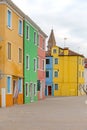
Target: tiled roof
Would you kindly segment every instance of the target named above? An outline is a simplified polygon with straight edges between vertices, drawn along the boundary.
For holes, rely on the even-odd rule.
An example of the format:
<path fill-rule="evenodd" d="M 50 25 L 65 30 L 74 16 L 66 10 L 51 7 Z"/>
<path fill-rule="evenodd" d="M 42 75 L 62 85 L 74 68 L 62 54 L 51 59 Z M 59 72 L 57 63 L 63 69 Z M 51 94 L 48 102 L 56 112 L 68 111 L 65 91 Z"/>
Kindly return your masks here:
<path fill-rule="evenodd" d="M 46 53 L 46 56 L 51 56 L 51 51 L 46 51 L 45 55 Z"/>

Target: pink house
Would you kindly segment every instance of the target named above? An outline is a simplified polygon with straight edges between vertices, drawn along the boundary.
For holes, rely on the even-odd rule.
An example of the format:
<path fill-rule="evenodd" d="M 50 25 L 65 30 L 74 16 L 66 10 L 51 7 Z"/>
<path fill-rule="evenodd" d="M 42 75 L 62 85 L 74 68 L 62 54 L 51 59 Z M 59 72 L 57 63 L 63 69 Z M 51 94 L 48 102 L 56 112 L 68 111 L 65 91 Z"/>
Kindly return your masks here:
<path fill-rule="evenodd" d="M 39 36 L 38 47 L 38 79 L 40 82 L 40 90 L 38 92 L 38 100 L 46 98 L 45 97 L 45 46 L 46 36 L 47 38 L 46 34 L 42 33 L 44 32 L 39 32 Z"/>

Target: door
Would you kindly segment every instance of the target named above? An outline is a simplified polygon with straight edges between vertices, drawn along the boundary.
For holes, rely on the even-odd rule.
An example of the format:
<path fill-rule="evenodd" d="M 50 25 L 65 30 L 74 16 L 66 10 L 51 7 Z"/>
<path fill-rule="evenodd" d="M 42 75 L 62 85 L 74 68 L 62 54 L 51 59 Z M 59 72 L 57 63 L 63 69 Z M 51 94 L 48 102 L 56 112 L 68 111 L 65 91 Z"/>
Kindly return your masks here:
<path fill-rule="evenodd" d="M 1 99 L 2 107 L 5 107 L 6 105 L 6 93 L 5 88 L 1 88 Z"/>
<path fill-rule="evenodd" d="M 33 102 L 33 87 L 32 89 L 33 85 L 32 82 L 31 84 L 30 82 L 30 102 Z"/>
<path fill-rule="evenodd" d="M 48 96 L 51 96 L 52 94 L 51 86 L 48 86 Z"/>
<path fill-rule="evenodd" d="M 13 80 L 13 104 L 17 104 L 18 96 L 18 85 L 16 80 Z"/>
<path fill-rule="evenodd" d="M 40 99 L 42 99 L 42 81 L 40 84 Z"/>

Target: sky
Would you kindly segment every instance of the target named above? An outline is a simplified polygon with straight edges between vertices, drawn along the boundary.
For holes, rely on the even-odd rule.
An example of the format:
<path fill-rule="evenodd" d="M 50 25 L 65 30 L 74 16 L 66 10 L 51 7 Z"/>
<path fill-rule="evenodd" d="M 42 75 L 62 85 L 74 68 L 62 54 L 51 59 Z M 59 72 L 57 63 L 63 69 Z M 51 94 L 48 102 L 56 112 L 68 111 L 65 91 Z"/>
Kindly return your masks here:
<path fill-rule="evenodd" d="M 72 50 L 84 55 L 86 58 L 87 56 L 87 0 L 11 0 L 27 15 L 46 33 L 48 37 L 46 42 L 47 42 L 52 28 L 54 31 L 56 42 L 57 45 L 61 47 L 68 47 Z M 66 40 L 63 39 L 67 38 L 66 39 Z"/>

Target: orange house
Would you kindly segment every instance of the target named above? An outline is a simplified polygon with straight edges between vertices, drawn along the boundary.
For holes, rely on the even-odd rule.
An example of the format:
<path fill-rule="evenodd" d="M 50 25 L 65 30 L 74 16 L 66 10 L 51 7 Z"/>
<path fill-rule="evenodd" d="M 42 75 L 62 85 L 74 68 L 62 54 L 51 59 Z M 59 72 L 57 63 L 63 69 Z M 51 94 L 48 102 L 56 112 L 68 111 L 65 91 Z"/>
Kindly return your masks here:
<path fill-rule="evenodd" d="M 22 11 L 20 11 L 20 9 L 15 6 L 15 4 L 9 0 L 0 0 L 0 106 L 3 107 L 7 106 L 11 106 L 14 104 L 23 104 L 23 17 L 24 15 Z"/>

